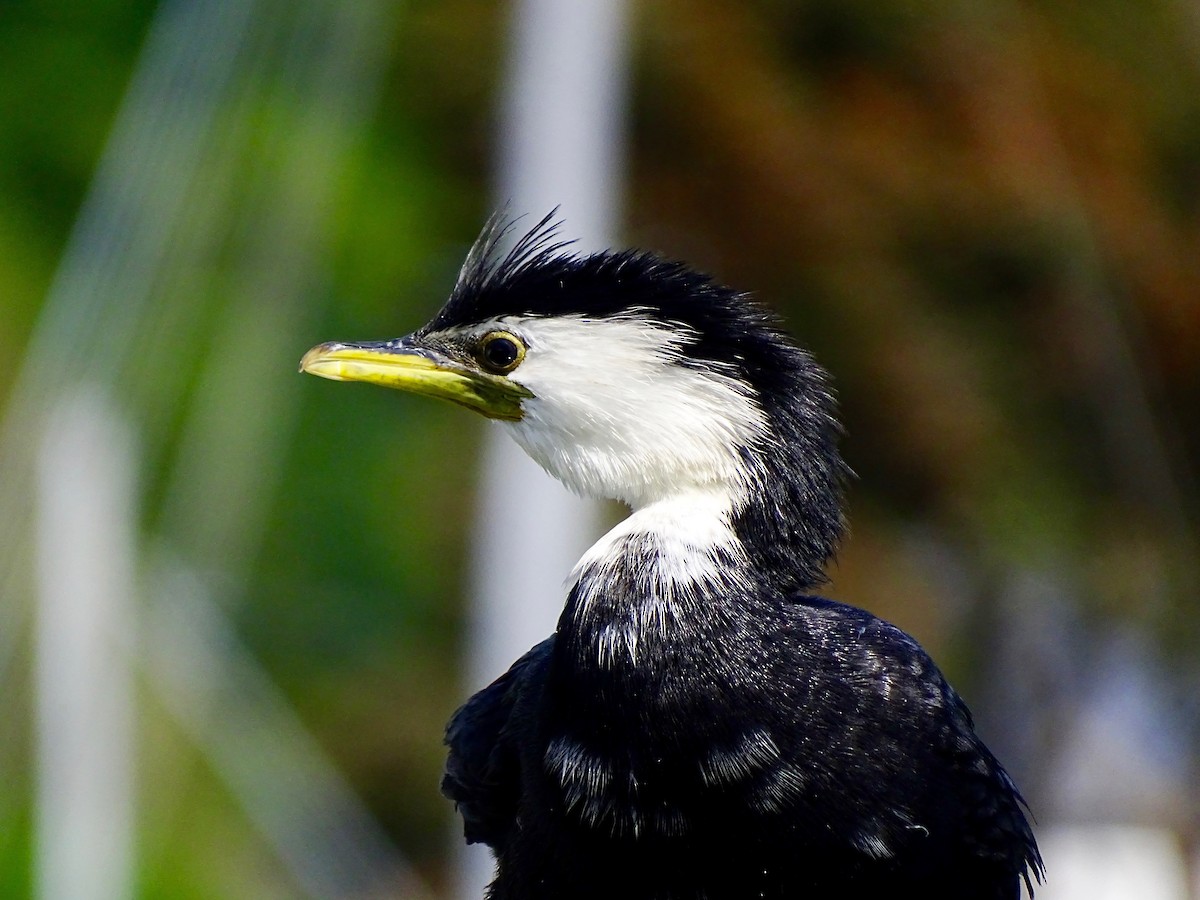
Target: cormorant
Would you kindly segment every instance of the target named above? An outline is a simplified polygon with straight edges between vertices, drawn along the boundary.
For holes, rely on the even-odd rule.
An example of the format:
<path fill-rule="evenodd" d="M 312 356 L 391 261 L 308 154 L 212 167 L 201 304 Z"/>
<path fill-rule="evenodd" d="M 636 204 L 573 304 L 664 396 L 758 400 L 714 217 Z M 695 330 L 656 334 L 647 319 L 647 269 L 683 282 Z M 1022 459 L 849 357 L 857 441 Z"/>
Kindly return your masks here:
<path fill-rule="evenodd" d="M 546 217 L 505 255 L 498 248 L 508 227 L 492 222 L 472 249 L 447 303 L 429 324 L 407 337 L 376 343 L 325 343 L 306 353 L 301 370 L 332 379 L 369 382 L 446 399 L 498 420 L 536 461 L 575 492 L 625 501 L 632 513 L 584 554 L 569 578 L 557 630 L 455 713 L 447 729 L 449 755 L 442 787 L 463 818 L 466 840 L 491 845 L 498 863 L 491 900 L 732 900 L 871 896 L 1011 900 L 1044 869 L 1013 780 L 975 733 L 969 710 L 914 638 L 865 611 L 813 595 L 844 531 L 842 492 L 848 470 L 838 451 L 840 428 L 828 376 L 765 309 L 683 264 L 638 251 L 573 254 Z"/>

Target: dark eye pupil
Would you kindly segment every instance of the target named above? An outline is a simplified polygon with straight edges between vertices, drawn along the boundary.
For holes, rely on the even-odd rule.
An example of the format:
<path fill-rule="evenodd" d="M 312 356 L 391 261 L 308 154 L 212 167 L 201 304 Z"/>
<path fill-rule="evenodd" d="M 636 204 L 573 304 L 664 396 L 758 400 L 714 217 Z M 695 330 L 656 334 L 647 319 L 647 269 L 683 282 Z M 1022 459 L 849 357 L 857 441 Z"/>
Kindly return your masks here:
<path fill-rule="evenodd" d="M 504 369 L 509 367 L 517 360 L 519 353 L 517 345 L 511 339 L 500 337 L 488 340 L 483 349 L 483 355 L 486 363 L 496 369 Z"/>

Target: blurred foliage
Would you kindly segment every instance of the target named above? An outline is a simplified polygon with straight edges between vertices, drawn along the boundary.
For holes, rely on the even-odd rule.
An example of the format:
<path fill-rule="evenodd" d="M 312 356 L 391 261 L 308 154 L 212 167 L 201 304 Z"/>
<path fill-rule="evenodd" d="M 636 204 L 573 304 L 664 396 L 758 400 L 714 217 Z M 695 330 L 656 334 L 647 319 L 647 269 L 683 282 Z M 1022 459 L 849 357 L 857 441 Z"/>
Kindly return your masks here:
<path fill-rule="evenodd" d="M 1185 4 L 1161 2 L 908 3 L 904 0 L 659 0 L 638 4 L 627 239 L 698 264 L 776 307 L 836 377 L 848 430 L 844 449 L 859 478 L 851 490 L 852 537 L 832 575 L 834 594 L 885 615 L 918 635 L 973 698 L 987 699 L 986 630 L 1012 571 L 1050 571 L 1070 585 L 1085 622 L 1127 622 L 1151 630 L 1186 686 L 1197 678 L 1197 472 L 1200 426 L 1200 18 Z M 480 426 L 459 412 L 387 392 L 329 387 L 310 378 L 249 586 L 236 614 L 242 634 L 392 835 L 433 882 L 443 884 L 450 811 L 438 794 L 441 725 L 466 692 L 457 668 L 473 459 Z M 385 91 L 336 191 L 330 224 L 329 281 L 309 341 L 398 336 L 435 311 L 489 205 L 490 144 L 507 11 L 492 0 L 418 0 L 397 6 Z M 19 360 L 155 5 L 150 2 L 9 2 L 0 11 L 0 354 Z M 146 728 L 145 780 L 164 785 L 144 812 L 143 896 L 163 898 L 287 894 L 276 866 L 185 738 L 151 715 Z M 0 838 L 0 894 L 26 892 L 28 820 Z M 147 521 L 157 514 L 156 474 L 148 473 Z M 197 340 L 212 341 L 212 322 L 198 324 Z"/>

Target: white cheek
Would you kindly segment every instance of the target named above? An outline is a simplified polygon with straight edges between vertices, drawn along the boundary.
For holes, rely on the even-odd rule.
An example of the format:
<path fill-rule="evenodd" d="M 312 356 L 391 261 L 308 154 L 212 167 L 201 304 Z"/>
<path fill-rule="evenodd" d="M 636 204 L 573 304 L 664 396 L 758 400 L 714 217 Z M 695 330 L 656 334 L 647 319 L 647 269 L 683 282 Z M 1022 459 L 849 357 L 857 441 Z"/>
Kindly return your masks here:
<path fill-rule="evenodd" d="M 587 320 L 575 316 L 504 323 L 527 338 L 530 352 L 511 378 L 527 386 L 536 396 L 524 404 L 524 419 L 508 426 L 521 446 L 550 473 L 579 493 L 622 499 L 636 507 L 682 490 L 717 484 L 731 484 L 740 478 L 739 448 L 759 443 L 767 432 L 761 410 L 737 380 L 715 370 L 687 368 L 677 362 L 684 336 L 660 323 L 641 319 Z"/>

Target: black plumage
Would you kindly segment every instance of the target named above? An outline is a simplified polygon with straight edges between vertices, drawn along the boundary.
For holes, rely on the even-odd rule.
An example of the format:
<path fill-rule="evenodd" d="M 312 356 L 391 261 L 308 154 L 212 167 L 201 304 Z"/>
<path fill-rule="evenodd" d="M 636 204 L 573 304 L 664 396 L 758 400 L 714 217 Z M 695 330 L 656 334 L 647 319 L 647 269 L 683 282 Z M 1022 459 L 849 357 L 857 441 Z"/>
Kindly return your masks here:
<path fill-rule="evenodd" d="M 760 306 L 687 267 L 640 252 L 570 255 L 544 221 L 502 258 L 494 253 L 502 230 L 490 229 L 473 252 L 448 303 L 428 326 L 394 344 L 398 352 L 435 354 L 467 368 L 480 356 L 480 328 L 523 343 L 531 360 L 553 341 L 543 323 L 566 320 L 581 338 L 595 323 L 633 323 L 610 333 L 630 347 L 660 338 L 662 346 L 646 352 L 663 379 L 625 384 L 623 367 L 597 365 L 590 382 L 599 393 L 695 391 L 712 411 L 703 436 L 690 435 L 686 417 L 640 457 L 637 440 L 572 447 L 599 420 L 616 429 L 642 427 L 637 417 L 604 419 L 607 410 L 564 413 L 562 427 L 529 399 L 530 423 L 513 430 L 534 457 L 570 484 L 574 466 L 594 465 L 611 495 L 633 500 L 634 514 L 580 561 L 555 633 L 462 707 L 448 726 L 449 757 L 442 789 L 462 814 L 466 839 L 491 845 L 499 862 L 492 900 L 547 898 L 686 900 L 876 896 L 1009 900 L 1042 874 L 1042 862 L 1015 785 L 976 734 L 966 706 L 913 638 L 867 612 L 812 595 L 844 530 L 839 426 L 827 376 Z M 554 369 L 530 371 L 525 387 L 554 413 Z M 707 469 L 690 458 L 675 467 L 667 443 L 704 448 L 723 435 Z M 558 448 L 548 450 L 521 427 L 552 434 Z M 623 476 L 640 484 L 625 493 Z M 638 471 L 665 463 L 666 472 Z"/>

